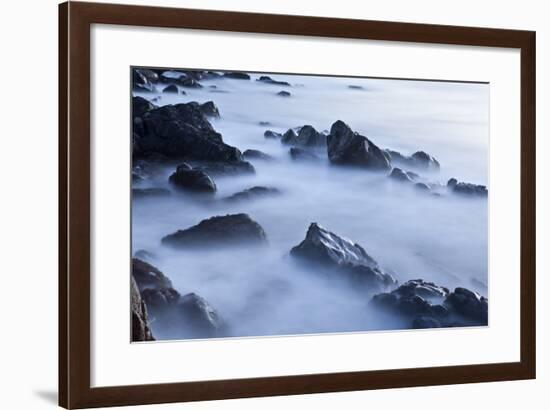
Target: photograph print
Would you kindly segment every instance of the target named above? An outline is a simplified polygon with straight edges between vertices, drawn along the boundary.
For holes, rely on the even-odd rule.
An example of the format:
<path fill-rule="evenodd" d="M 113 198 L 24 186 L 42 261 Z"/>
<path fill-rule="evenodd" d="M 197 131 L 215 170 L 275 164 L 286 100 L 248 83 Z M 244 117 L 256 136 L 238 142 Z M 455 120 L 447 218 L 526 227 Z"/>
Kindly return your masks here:
<path fill-rule="evenodd" d="M 132 252 L 130 281 L 132 342 L 221 338 L 308 335 L 381 331 L 443 331 L 450 328 L 488 326 L 488 295 L 489 83 L 211 70 L 200 68 L 131 67 L 131 237 Z"/>

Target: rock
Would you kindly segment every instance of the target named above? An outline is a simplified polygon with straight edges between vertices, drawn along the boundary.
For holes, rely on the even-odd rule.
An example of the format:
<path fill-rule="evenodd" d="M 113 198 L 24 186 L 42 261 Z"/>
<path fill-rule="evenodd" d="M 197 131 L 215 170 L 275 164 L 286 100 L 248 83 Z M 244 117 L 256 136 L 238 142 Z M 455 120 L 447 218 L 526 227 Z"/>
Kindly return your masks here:
<path fill-rule="evenodd" d="M 464 288 L 458 287 L 451 293 L 447 297 L 443 303 L 455 313 L 469 320 L 473 321 L 474 324 L 481 325 L 487 325 L 488 321 L 488 300 L 477 293 Z"/>
<path fill-rule="evenodd" d="M 410 280 L 400 286 L 392 292 L 402 298 L 405 297 L 419 296 L 426 299 L 430 300 L 435 299 L 443 299 L 450 293 L 448 288 L 437 285 L 432 282 L 428 282 L 421 279 L 413 279 L 415 280 Z"/>
<path fill-rule="evenodd" d="M 440 165 L 438 161 L 433 157 L 423 151 L 416 152 L 410 156 L 405 156 L 397 151 L 389 150 L 385 150 L 385 152 L 389 157 L 392 163 L 408 168 L 412 168 L 429 171 L 437 171 L 440 169 Z"/>
<path fill-rule="evenodd" d="M 131 323 L 132 328 L 131 332 L 132 342 L 147 341 L 151 341 L 155 340 L 149 326 L 148 314 L 146 305 L 141 298 L 140 292 L 136 282 L 132 275 L 131 280 Z"/>
<path fill-rule="evenodd" d="M 172 84 L 166 87 L 162 90 L 163 93 L 167 93 L 178 94 L 179 92 L 178 87 L 174 84 Z"/>
<path fill-rule="evenodd" d="M 339 236 L 323 228 L 316 223 L 311 223 L 304 240 L 290 251 L 291 256 L 325 270 L 331 271 L 344 276 L 356 283 L 366 285 L 372 289 L 383 289 L 396 283 L 395 279 L 388 273 L 384 272 L 375 260 L 359 245 L 348 239 Z"/>
<path fill-rule="evenodd" d="M 201 88 L 203 87 L 196 79 L 188 77 L 186 78 L 182 78 L 180 77 L 178 84 L 182 86 L 182 87 L 191 88 Z"/>
<path fill-rule="evenodd" d="M 187 229 L 178 231 L 161 239 L 163 244 L 181 248 L 203 246 L 212 246 L 215 248 L 221 246 L 230 246 L 244 243 L 258 245 L 266 243 L 267 239 L 263 228 L 246 214 L 237 214 L 221 216 L 216 216 L 202 221 L 198 224 Z"/>
<path fill-rule="evenodd" d="M 430 191 L 430 187 L 427 184 L 419 182 L 414 184 L 415 189 L 422 192 L 426 192 Z"/>
<path fill-rule="evenodd" d="M 269 126 L 272 124 L 268 121 L 260 121 L 259 120 L 258 125 L 263 126 Z"/>
<path fill-rule="evenodd" d="M 318 156 L 310 152 L 300 148 L 292 147 L 289 151 L 290 156 L 293 160 L 312 161 L 319 161 L 320 159 Z"/>
<path fill-rule="evenodd" d="M 190 293 L 183 296 L 180 301 L 177 308 L 181 319 L 181 325 L 185 333 L 190 337 L 200 338 L 213 337 L 218 337 L 224 335 L 226 326 L 216 310 L 204 299 L 194 293 Z"/>
<path fill-rule="evenodd" d="M 143 189 L 136 188 L 132 188 L 132 199 L 147 198 L 154 198 L 170 196 L 171 192 L 167 189 L 161 188 L 141 188 Z"/>
<path fill-rule="evenodd" d="M 250 80 L 250 75 L 246 73 L 242 72 L 227 72 L 222 75 L 226 78 L 244 80 Z"/>
<path fill-rule="evenodd" d="M 151 260 L 155 259 L 155 256 L 150 252 L 146 250 L 142 249 L 138 250 L 133 254 L 134 259 L 135 258 L 140 259 L 143 261 Z"/>
<path fill-rule="evenodd" d="M 215 193 L 217 189 L 216 185 L 207 173 L 201 170 L 190 169 L 189 165 L 184 163 L 177 167 L 176 171 L 169 177 L 169 181 L 176 187 L 181 189 L 204 193 Z"/>
<path fill-rule="evenodd" d="M 421 177 L 417 174 L 413 172 L 409 171 L 407 171 L 406 174 L 410 179 L 414 181 L 415 180 L 416 180 Z"/>
<path fill-rule="evenodd" d="M 268 84 L 286 86 L 290 86 L 289 82 L 273 80 L 271 77 L 267 76 L 260 76 L 256 81 L 262 82 Z"/>
<path fill-rule="evenodd" d="M 281 138 L 281 142 L 286 144 L 295 146 L 312 147 L 318 146 L 321 147 L 325 147 L 327 143 L 327 136 L 317 131 L 310 125 L 305 125 L 299 129 L 297 134 L 293 129 L 289 129 Z"/>
<path fill-rule="evenodd" d="M 147 288 L 141 291 L 141 294 L 143 299 L 150 310 L 153 316 L 157 316 L 163 313 L 178 303 L 180 296 L 179 292 L 174 289 L 170 287 L 168 288 Z"/>
<path fill-rule="evenodd" d="M 416 329 L 422 329 L 435 328 L 439 328 L 443 327 L 442 323 L 438 320 L 432 317 L 428 316 L 418 316 L 413 320 L 411 328 Z"/>
<path fill-rule="evenodd" d="M 214 103 L 213 101 L 207 101 L 199 106 L 201 112 L 207 116 L 218 118 L 220 117 L 220 113 L 218 108 Z"/>
<path fill-rule="evenodd" d="M 444 319 L 448 316 L 448 311 L 442 304 L 433 304 L 423 297 L 415 293 L 400 295 L 394 291 L 390 293 L 383 293 L 373 296 L 371 303 L 378 308 L 397 315 L 403 319 L 411 321 L 418 316 L 430 317 L 440 321 Z"/>
<path fill-rule="evenodd" d="M 371 170 L 388 170 L 391 168 L 390 163 L 380 148 L 367 138 L 353 131 L 343 122 L 339 120 L 332 125 L 328 139 L 328 156 L 331 163 L 341 165 L 349 165 L 362 167 Z"/>
<path fill-rule="evenodd" d="M 202 161 L 196 165 L 195 169 L 200 170 L 212 176 L 226 176 L 242 174 L 254 174 L 255 172 L 253 165 L 246 161 L 236 161 L 214 162 L 208 162 Z"/>
<path fill-rule="evenodd" d="M 279 91 L 276 95 L 283 97 L 290 97 L 291 95 L 291 93 L 287 91 Z"/>
<path fill-rule="evenodd" d="M 402 182 L 412 182 L 412 180 L 409 176 L 409 175 L 399 168 L 395 167 L 397 168 L 393 168 L 392 172 L 390 173 L 389 178 L 395 181 Z"/>
<path fill-rule="evenodd" d="M 173 70 L 169 70 L 167 71 L 163 71 L 159 76 L 159 80 L 162 82 L 167 83 L 171 83 L 169 84 L 180 82 L 178 81 L 182 78 L 186 80 L 187 76 L 184 71 Z"/>
<path fill-rule="evenodd" d="M 198 160 L 221 161 L 230 161 L 237 162 L 242 161 L 241 151 L 224 143 L 220 134 L 215 131 L 197 103 L 188 103 L 186 104 L 168 105 L 145 112 L 142 116 L 134 118 L 134 134 L 133 138 L 134 156 L 143 157 L 152 154 L 160 154 L 174 158 L 185 158 Z"/>
<path fill-rule="evenodd" d="M 270 130 L 266 130 L 264 133 L 264 137 L 266 138 L 273 139 L 278 139 L 282 138 L 282 134 L 280 133 L 275 132 Z"/>
<path fill-rule="evenodd" d="M 169 278 L 166 277 L 162 272 L 152 265 L 138 258 L 132 258 L 132 274 L 137 284 L 140 291 L 148 288 L 155 289 L 172 288 L 172 284 Z"/>
<path fill-rule="evenodd" d="M 269 161 L 269 160 L 273 160 L 273 157 L 259 150 L 251 149 L 247 150 L 243 152 L 243 157 L 246 159 L 253 159 Z"/>
<path fill-rule="evenodd" d="M 248 200 L 263 197 L 277 195 L 281 192 L 276 188 L 260 186 L 256 186 L 243 190 L 225 198 L 225 200 L 231 202 L 235 202 L 243 200 Z"/>
<path fill-rule="evenodd" d="M 154 84 L 158 82 L 159 79 L 157 74 L 154 71 L 145 69 L 133 69 L 132 76 L 132 86 L 134 91 L 149 92 L 154 92 L 156 89 Z"/>
<path fill-rule="evenodd" d="M 450 178 L 447 184 L 448 189 L 452 192 L 460 195 L 476 197 L 488 197 L 488 192 L 486 186 L 482 185 L 477 185 L 469 183 L 462 182 L 458 182 L 455 178 Z"/>
<path fill-rule="evenodd" d="M 364 87 L 363 86 L 353 85 L 348 85 L 349 90 L 350 89 L 357 90 L 364 90 Z"/>
<path fill-rule="evenodd" d="M 158 107 L 156 106 L 144 98 L 140 97 L 141 96 L 137 96 L 132 98 L 132 113 L 133 117 L 140 117 L 144 115 L 145 113 L 154 109 Z"/>

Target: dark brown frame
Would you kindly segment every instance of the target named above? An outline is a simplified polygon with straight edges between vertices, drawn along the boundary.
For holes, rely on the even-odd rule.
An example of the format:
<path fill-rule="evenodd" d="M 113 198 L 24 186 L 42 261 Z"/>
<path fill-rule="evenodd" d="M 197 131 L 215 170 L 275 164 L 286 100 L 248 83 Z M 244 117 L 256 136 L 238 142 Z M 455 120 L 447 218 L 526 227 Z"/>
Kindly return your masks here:
<path fill-rule="evenodd" d="M 80 408 L 300 394 L 509 380 L 532 379 L 536 376 L 535 281 L 535 32 L 527 31 L 294 16 L 71 2 L 59 5 L 59 405 L 69 409 Z M 521 49 L 521 350 L 520 362 L 307 375 L 163 384 L 90 388 L 90 71 L 90 26 L 95 23 L 299 35 L 512 48 Z"/>

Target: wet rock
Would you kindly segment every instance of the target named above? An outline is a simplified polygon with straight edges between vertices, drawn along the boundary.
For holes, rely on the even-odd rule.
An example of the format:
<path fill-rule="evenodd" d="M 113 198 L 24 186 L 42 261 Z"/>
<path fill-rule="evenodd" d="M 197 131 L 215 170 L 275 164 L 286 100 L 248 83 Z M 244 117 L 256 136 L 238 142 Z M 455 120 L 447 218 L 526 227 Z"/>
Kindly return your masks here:
<path fill-rule="evenodd" d="M 163 71 L 159 76 L 159 80 L 164 83 L 175 84 L 173 83 L 178 83 L 181 79 L 185 79 L 187 78 L 187 74 L 185 72 L 177 70 L 170 70 L 166 71 Z"/>
<path fill-rule="evenodd" d="M 207 116 L 218 118 L 220 117 L 220 113 L 218 108 L 214 103 L 213 101 L 207 101 L 199 106 L 200 110 Z"/>
<path fill-rule="evenodd" d="M 276 195 L 280 194 L 280 192 L 277 188 L 261 186 L 254 186 L 254 187 L 246 189 L 242 191 L 236 193 L 224 199 L 230 202 L 237 202 L 237 201 L 254 199 L 264 197 Z"/>
<path fill-rule="evenodd" d="M 175 84 L 171 84 L 163 89 L 162 92 L 165 93 L 178 94 L 179 92 L 178 88 Z"/>
<path fill-rule="evenodd" d="M 319 161 L 320 159 L 318 156 L 310 152 L 300 148 L 295 147 L 291 147 L 289 151 L 290 156 L 293 160 L 308 161 Z"/>
<path fill-rule="evenodd" d="M 181 297 L 180 301 L 177 307 L 180 317 L 180 325 L 188 337 L 200 338 L 215 337 L 223 336 L 226 331 L 226 325 L 216 310 L 203 298 L 192 292 Z"/>
<path fill-rule="evenodd" d="M 151 341 L 155 340 L 149 325 L 149 319 L 146 305 L 143 301 L 136 282 L 132 276 L 131 279 L 131 303 L 130 301 L 131 309 L 131 336 L 133 342 L 146 341 Z"/>
<path fill-rule="evenodd" d="M 476 197 L 488 197 L 488 192 L 486 186 L 462 182 L 458 182 L 455 178 L 450 178 L 447 184 L 447 188 L 452 192 L 456 194 L 467 196 Z"/>
<path fill-rule="evenodd" d="M 351 130 L 351 128 L 341 121 L 337 121 L 332 125 L 328 139 L 328 156 L 331 163 L 341 165 L 349 165 L 362 167 L 371 170 L 388 170 L 391 168 L 390 163 L 380 148 L 367 138 Z"/>
<path fill-rule="evenodd" d="M 132 98 L 132 113 L 133 117 L 140 117 L 147 112 L 157 108 L 157 106 L 153 104 L 144 98 L 140 97 L 141 96 L 137 96 Z"/>
<path fill-rule="evenodd" d="M 275 80 L 268 76 L 261 76 L 255 81 L 257 81 L 268 84 L 286 86 L 290 86 L 290 84 L 288 82 L 284 81 L 279 81 Z"/>
<path fill-rule="evenodd" d="M 396 151 L 390 150 L 385 150 L 385 153 L 389 156 L 392 163 L 402 166 L 406 168 L 413 168 L 421 170 L 432 171 L 437 171 L 440 169 L 440 165 L 438 161 L 433 157 L 423 151 L 416 152 L 410 156 L 406 156 Z"/>
<path fill-rule="evenodd" d="M 310 125 L 305 125 L 302 127 L 300 127 L 297 133 L 292 129 L 290 129 L 282 136 L 281 141 L 282 143 L 295 146 L 310 147 L 325 147 L 327 143 L 327 136 L 321 133 L 316 130 Z"/>
<path fill-rule="evenodd" d="M 264 133 L 264 137 L 270 139 L 278 139 L 282 138 L 282 134 L 270 130 L 266 130 Z"/>
<path fill-rule="evenodd" d="M 408 174 L 399 168 L 395 167 L 392 171 L 388 177 L 394 181 L 410 183 L 412 180 Z"/>
<path fill-rule="evenodd" d="M 156 91 L 155 85 L 159 80 L 158 76 L 154 71 L 145 69 L 134 69 L 132 73 L 132 85 L 134 91 L 148 92 L 152 92 Z"/>
<path fill-rule="evenodd" d="M 356 284 L 365 285 L 374 290 L 383 289 L 396 283 L 392 275 L 383 271 L 376 261 L 359 245 L 348 239 L 339 236 L 323 228 L 316 223 L 312 223 L 307 232 L 305 239 L 298 245 L 291 249 L 290 255 L 299 260 L 313 265 L 321 269 L 328 270 L 352 280 Z"/>
<path fill-rule="evenodd" d="M 464 288 L 458 287 L 446 297 L 444 304 L 455 313 L 478 325 L 487 325 L 488 321 L 488 300 L 477 293 Z"/>
<path fill-rule="evenodd" d="M 275 95 L 283 97 L 290 97 L 291 95 L 291 93 L 287 91 L 280 91 Z"/>
<path fill-rule="evenodd" d="M 223 74 L 223 77 L 233 79 L 246 80 L 250 80 L 250 78 L 251 78 L 249 74 L 242 72 L 227 72 Z"/>
<path fill-rule="evenodd" d="M 168 105 L 145 112 L 141 117 L 134 117 L 133 139 L 134 147 L 134 156 L 143 157 L 152 154 L 160 154 L 174 158 L 186 158 L 198 160 L 221 161 L 242 161 L 241 151 L 224 143 L 220 134 L 216 132 L 197 103 L 188 103 L 186 104 Z"/>
<path fill-rule="evenodd" d="M 203 87 L 196 79 L 187 77 L 189 78 L 180 78 L 178 82 L 179 85 L 183 87 L 190 88 L 203 88 Z"/>
<path fill-rule="evenodd" d="M 148 288 L 155 289 L 172 288 L 172 284 L 169 278 L 165 276 L 162 272 L 152 265 L 138 258 L 132 258 L 132 274 L 137 284 L 140 291 Z"/>
<path fill-rule="evenodd" d="M 255 160 L 253 159 L 259 160 L 263 160 L 268 161 L 273 160 L 273 157 L 259 150 L 251 149 L 247 150 L 243 152 L 243 157 L 246 159 L 251 160 L 249 159 Z"/>
<path fill-rule="evenodd" d="M 202 221 L 198 224 L 187 229 L 178 231 L 161 239 L 163 244 L 181 248 L 202 246 L 201 247 L 213 246 L 215 247 L 224 246 L 231 246 L 244 243 L 251 244 L 264 244 L 267 240 L 265 232 L 261 226 L 246 214 L 237 214 L 221 216 L 216 216 Z"/>
<path fill-rule="evenodd" d="M 168 189 L 160 188 L 132 188 L 132 199 L 147 198 L 151 198 L 166 197 L 171 195 L 171 193 Z"/>
<path fill-rule="evenodd" d="M 205 171 L 190 169 L 189 165 L 184 163 L 177 167 L 176 171 L 169 177 L 169 181 L 178 188 L 195 192 L 210 193 L 215 193 L 217 189 L 216 185 L 209 175 Z"/>

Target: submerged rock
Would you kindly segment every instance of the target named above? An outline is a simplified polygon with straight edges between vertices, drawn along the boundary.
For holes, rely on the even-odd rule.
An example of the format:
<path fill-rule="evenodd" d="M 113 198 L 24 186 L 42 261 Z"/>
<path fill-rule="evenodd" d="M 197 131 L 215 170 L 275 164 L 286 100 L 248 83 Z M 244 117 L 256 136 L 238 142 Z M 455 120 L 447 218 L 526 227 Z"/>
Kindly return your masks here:
<path fill-rule="evenodd" d="M 146 305 L 143 301 L 136 282 L 132 275 L 130 284 L 131 290 L 131 297 L 130 301 L 131 307 L 131 337 L 133 342 L 146 341 L 151 341 L 155 340 L 149 325 L 149 319 Z"/>
<path fill-rule="evenodd" d="M 161 91 L 164 93 L 168 93 L 177 94 L 179 93 L 179 89 L 178 88 L 175 84 L 172 84 L 166 87 Z"/>
<path fill-rule="evenodd" d="M 149 198 L 154 198 L 170 196 L 171 192 L 167 189 L 163 188 L 132 188 L 132 199 Z"/>
<path fill-rule="evenodd" d="M 261 226 L 245 213 L 221 216 L 216 216 L 202 221 L 198 224 L 187 229 L 178 231 L 162 238 L 162 244 L 183 248 L 187 247 L 228 246 L 238 245 L 243 243 L 250 244 L 264 244 L 267 240 L 266 234 Z"/>
<path fill-rule="evenodd" d="M 413 168 L 421 170 L 426 170 L 437 171 L 440 169 L 440 165 L 438 161 L 433 157 L 423 151 L 418 151 L 410 156 L 406 156 L 396 151 L 390 150 L 385 150 L 385 152 L 389 157 L 392 163 L 408 168 Z"/>
<path fill-rule="evenodd" d="M 273 160 L 273 157 L 259 150 L 251 149 L 247 150 L 243 152 L 243 157 L 246 159 L 253 159 L 269 161 L 269 160 Z"/>
<path fill-rule="evenodd" d="M 249 74 L 242 72 L 227 72 L 223 74 L 223 77 L 233 79 L 246 80 L 250 80 L 250 78 L 251 78 Z"/>
<path fill-rule="evenodd" d="M 269 130 L 267 130 L 264 132 L 264 136 L 265 138 L 274 139 L 278 139 L 282 138 L 282 134 L 280 133 Z"/>
<path fill-rule="evenodd" d="M 201 170 L 195 170 L 185 163 L 178 166 L 176 170 L 169 178 L 170 183 L 171 183 L 178 188 L 196 192 L 211 193 L 215 193 L 217 189 L 216 185 L 209 175 L 205 172 Z"/>
<path fill-rule="evenodd" d="M 268 84 L 286 86 L 290 86 L 290 83 L 289 83 L 285 81 L 279 81 L 275 80 L 268 76 L 260 76 L 256 81 L 262 82 Z"/>
<path fill-rule="evenodd" d="M 355 85 L 348 85 L 349 90 L 350 89 L 357 90 L 364 90 L 364 87 L 363 86 Z"/>
<path fill-rule="evenodd" d="M 283 97 L 290 97 L 291 95 L 291 93 L 287 91 L 280 91 L 275 95 Z"/>
<path fill-rule="evenodd" d="M 258 198 L 263 197 L 277 195 L 281 192 L 276 188 L 261 186 L 254 186 L 254 187 L 246 189 L 242 191 L 236 193 L 224 199 L 227 201 L 233 202 Z"/>
<path fill-rule="evenodd" d="M 292 147 L 289 151 L 290 156 L 293 160 L 310 161 L 319 161 L 320 159 L 318 156 L 310 152 L 300 148 Z"/>
<path fill-rule="evenodd" d="M 310 125 L 305 125 L 299 129 L 297 134 L 293 129 L 290 129 L 282 136 L 281 141 L 282 143 L 295 146 L 310 147 L 325 147 L 327 143 L 327 136 L 321 133 L 316 130 Z"/>
<path fill-rule="evenodd" d="M 469 183 L 462 182 L 458 182 L 455 178 L 450 178 L 447 184 L 447 188 L 451 190 L 451 192 L 462 195 L 466 196 L 477 197 L 488 197 L 488 192 L 486 186 L 482 185 L 477 185 Z"/>
<path fill-rule="evenodd" d="M 359 166 L 371 170 L 388 170 L 391 168 L 390 163 L 380 148 L 367 138 L 357 133 L 352 131 L 350 127 L 343 122 L 339 120 L 332 125 L 328 139 L 328 156 L 331 163 L 341 165 L 346 165 Z"/>
<path fill-rule="evenodd" d="M 307 232 L 305 239 L 298 245 L 291 249 L 290 255 L 300 260 L 312 264 L 317 267 L 343 275 L 357 284 L 367 285 L 370 289 L 383 289 L 396 283 L 392 275 L 383 271 L 376 261 L 359 245 L 348 239 L 339 236 L 323 228 L 316 223 L 312 223 Z"/>

